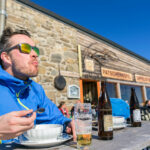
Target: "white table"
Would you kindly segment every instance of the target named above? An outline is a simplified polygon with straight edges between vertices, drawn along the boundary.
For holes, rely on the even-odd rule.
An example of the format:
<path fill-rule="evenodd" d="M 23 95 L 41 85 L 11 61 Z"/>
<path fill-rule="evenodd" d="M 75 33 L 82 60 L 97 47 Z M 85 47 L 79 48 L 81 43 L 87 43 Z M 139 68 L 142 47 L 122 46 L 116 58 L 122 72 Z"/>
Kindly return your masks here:
<path fill-rule="evenodd" d="M 142 122 L 142 127 L 127 127 L 123 129 L 117 130 L 114 131 L 114 136 L 113 140 L 105 141 L 99 140 L 97 135 L 97 131 L 93 131 L 92 136 L 92 141 L 91 150 L 141 150 L 147 147 L 148 146 L 150 146 L 150 121 L 146 121 Z M 39 150 L 76 150 L 76 142 L 75 144 L 72 140 L 61 145 L 56 147 L 46 148 L 42 148 Z M 31 148 L 25 147 L 21 147 L 14 144 L 1 144 L 0 146 L 0 150 L 34 150 Z"/>

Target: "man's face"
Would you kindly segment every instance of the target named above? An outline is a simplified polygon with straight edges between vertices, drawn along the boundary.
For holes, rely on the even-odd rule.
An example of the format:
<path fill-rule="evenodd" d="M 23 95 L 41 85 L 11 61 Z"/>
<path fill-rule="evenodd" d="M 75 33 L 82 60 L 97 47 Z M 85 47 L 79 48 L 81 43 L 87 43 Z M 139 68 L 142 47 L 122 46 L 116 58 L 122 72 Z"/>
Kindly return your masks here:
<path fill-rule="evenodd" d="M 11 63 L 10 68 L 8 72 L 9 73 L 14 76 L 20 79 L 25 80 L 29 77 L 33 77 L 37 76 L 38 72 L 38 57 L 35 51 L 32 50 L 30 53 L 30 54 L 21 53 L 19 50 L 19 49 L 16 48 L 10 52 L 10 57 Z M 12 36 L 10 40 L 11 44 L 11 48 L 12 47 L 18 44 L 22 43 L 26 43 L 32 46 L 35 46 L 34 41 L 33 43 L 32 39 L 25 35 L 21 34 L 17 34 L 17 35 Z"/>

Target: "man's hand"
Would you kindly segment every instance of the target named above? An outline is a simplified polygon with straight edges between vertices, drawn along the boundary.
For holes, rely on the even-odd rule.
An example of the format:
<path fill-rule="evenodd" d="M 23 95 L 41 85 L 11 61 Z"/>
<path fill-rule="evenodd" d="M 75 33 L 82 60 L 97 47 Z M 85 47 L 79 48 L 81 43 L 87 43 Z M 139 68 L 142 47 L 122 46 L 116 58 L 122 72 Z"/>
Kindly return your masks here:
<path fill-rule="evenodd" d="M 35 112 L 30 116 L 32 117 L 23 117 L 33 112 L 33 110 L 25 110 L 23 111 L 16 111 L 0 116 L 0 140 L 2 140 L 11 139 L 20 135 L 27 130 L 31 129 L 34 125 L 34 121 L 36 117 L 36 113 Z"/>
<path fill-rule="evenodd" d="M 71 134 L 72 132 L 73 136 L 73 141 L 76 141 L 76 137 L 75 126 L 74 120 L 72 120 L 68 125 L 66 128 L 66 133 Z"/>

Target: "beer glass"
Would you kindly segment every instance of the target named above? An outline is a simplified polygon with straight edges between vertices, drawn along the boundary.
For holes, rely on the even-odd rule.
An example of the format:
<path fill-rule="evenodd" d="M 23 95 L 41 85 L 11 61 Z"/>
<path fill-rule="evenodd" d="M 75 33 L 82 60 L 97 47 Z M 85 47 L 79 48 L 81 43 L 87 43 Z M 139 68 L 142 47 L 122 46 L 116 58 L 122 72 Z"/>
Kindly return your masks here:
<path fill-rule="evenodd" d="M 79 104 L 75 104 L 74 116 L 75 122 L 75 128 L 77 136 L 77 146 L 78 150 L 89 150 L 90 145 L 92 140 L 92 134 L 91 136 L 92 130 L 92 117 L 91 104 L 89 103 L 77 103 Z"/>

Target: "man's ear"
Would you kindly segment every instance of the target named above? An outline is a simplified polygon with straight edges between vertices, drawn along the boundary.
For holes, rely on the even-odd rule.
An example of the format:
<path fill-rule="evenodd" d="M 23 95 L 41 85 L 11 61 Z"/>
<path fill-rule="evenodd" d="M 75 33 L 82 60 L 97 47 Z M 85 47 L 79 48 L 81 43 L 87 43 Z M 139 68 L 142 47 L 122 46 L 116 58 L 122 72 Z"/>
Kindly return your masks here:
<path fill-rule="evenodd" d="M 1 55 L 2 56 L 0 56 L 4 66 L 9 66 L 11 63 L 11 59 L 9 54 L 5 52 L 2 52 Z"/>

